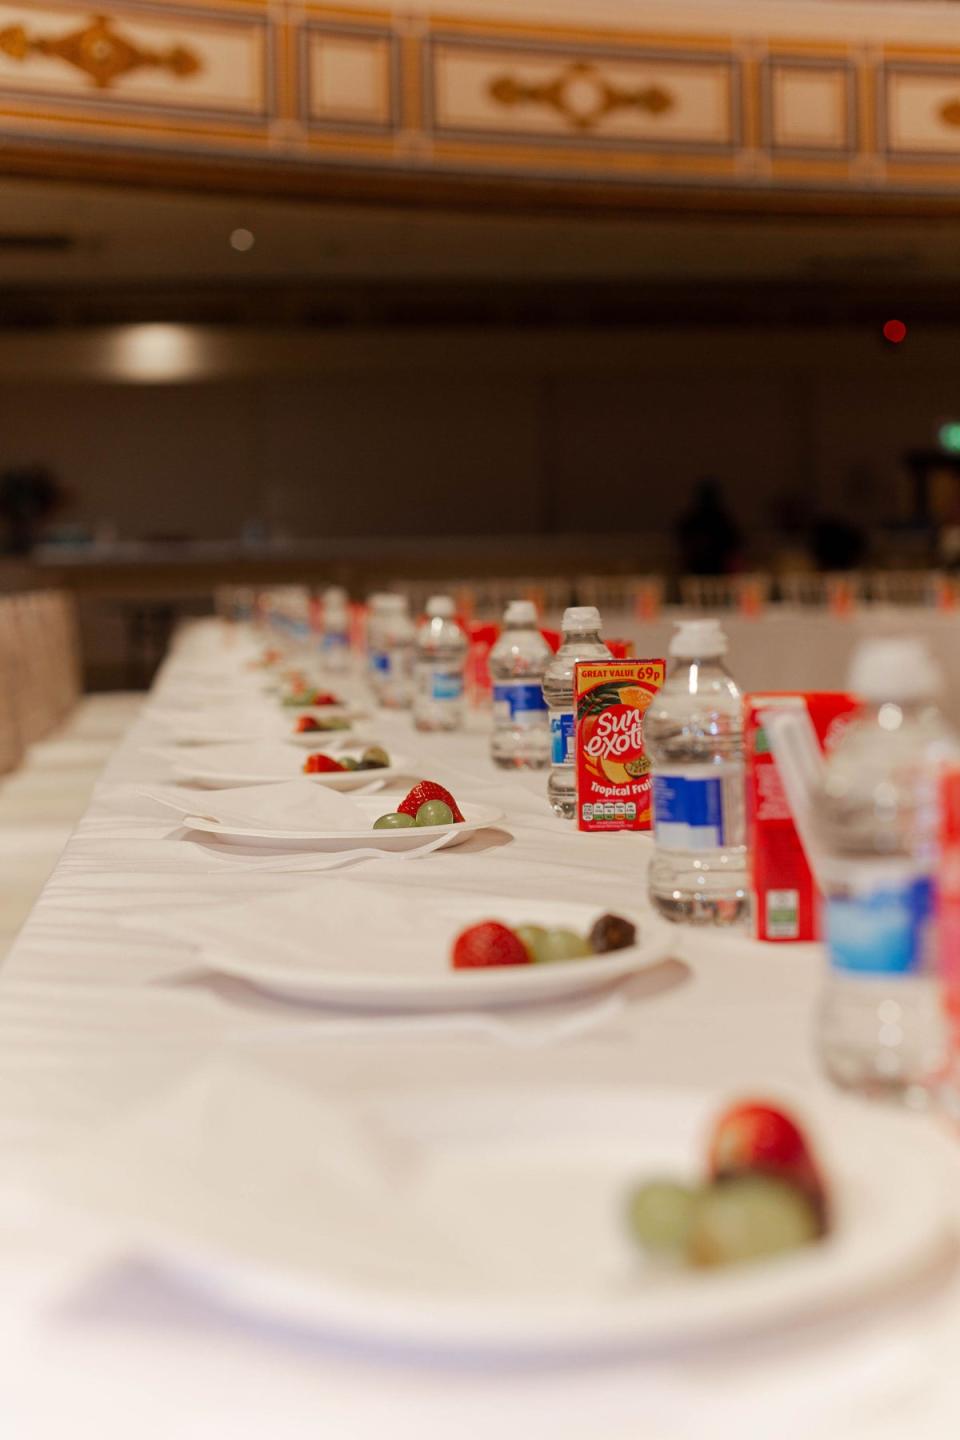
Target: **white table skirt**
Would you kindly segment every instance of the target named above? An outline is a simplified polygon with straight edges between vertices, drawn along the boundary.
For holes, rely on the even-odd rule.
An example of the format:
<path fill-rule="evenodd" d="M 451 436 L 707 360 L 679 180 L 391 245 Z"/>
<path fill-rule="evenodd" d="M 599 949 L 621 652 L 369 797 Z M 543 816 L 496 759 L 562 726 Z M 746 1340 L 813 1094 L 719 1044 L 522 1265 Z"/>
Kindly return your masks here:
<path fill-rule="evenodd" d="M 783 1440 L 815 1433 L 823 1440 L 942 1437 L 960 1426 L 960 1282 L 951 1274 L 928 1277 L 898 1297 L 844 1317 L 701 1354 L 578 1368 L 497 1371 L 408 1361 L 239 1321 L 172 1280 L 64 1231 L 62 1217 L 39 1206 L 25 1212 L 0 1189 L 0 1433 L 35 1440 L 94 1435 L 101 1440 L 275 1437 L 446 1440 L 452 1435 L 594 1440 L 733 1435 Z M 335 873 L 232 874 L 189 843 L 172 841 L 170 818 L 135 792 L 139 782 L 169 777 L 167 763 L 147 753 L 161 732 L 144 716 L 114 753 L 93 801 L 4 968 L 0 989 L 0 1145 L 7 1173 L 95 1130 L 180 1082 L 214 1057 L 256 1054 L 257 1062 L 307 1077 L 328 1097 L 404 1085 L 496 1085 L 573 1078 L 616 1084 L 707 1085 L 732 1094 L 821 1088 L 810 1032 L 822 961 L 815 947 L 766 947 L 738 938 L 677 935 L 678 962 L 656 993 L 643 995 L 605 1026 L 549 1048 L 523 1051 L 480 1038 L 442 1036 L 346 1044 L 299 1037 L 297 1013 L 278 1031 L 276 1009 L 235 1003 L 181 982 L 188 955 L 171 942 L 121 929 L 116 921 L 148 906 L 343 884 Z M 482 716 L 462 735 L 417 737 L 405 717 L 384 717 L 377 731 L 464 798 L 495 801 L 506 811 L 513 841 L 495 845 L 482 838 L 426 860 L 352 870 L 349 883 L 375 885 L 398 878 L 422 890 L 425 910 L 445 886 L 549 901 L 575 898 L 602 909 L 641 904 L 650 841 L 644 836 L 583 836 L 552 817 L 544 803 L 544 776 L 503 776 L 487 759 Z M 215 626 L 187 631 L 161 679 L 175 693 L 179 669 L 217 640 Z M 125 841 L 122 861 L 105 862 L 119 837 Z"/>

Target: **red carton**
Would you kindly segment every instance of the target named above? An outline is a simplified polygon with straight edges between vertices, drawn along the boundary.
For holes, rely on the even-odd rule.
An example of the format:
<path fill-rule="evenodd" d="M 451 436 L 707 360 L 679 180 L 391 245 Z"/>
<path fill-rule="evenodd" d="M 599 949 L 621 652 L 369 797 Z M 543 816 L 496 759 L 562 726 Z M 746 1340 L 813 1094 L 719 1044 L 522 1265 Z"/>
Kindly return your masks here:
<path fill-rule="evenodd" d="M 664 683 L 665 660 L 611 660 L 576 662 L 574 686 L 576 730 L 575 748 L 576 760 L 577 816 L 580 831 L 646 830 L 651 827 L 652 780 L 643 742 L 643 715 Z"/>
<path fill-rule="evenodd" d="M 811 941 L 819 938 L 819 896 L 804 853 L 761 719 L 763 711 L 784 707 L 806 707 L 823 751 L 830 752 L 858 708 L 858 700 L 843 692 L 774 692 L 746 695 L 744 704 L 749 852 L 751 859 L 755 935 L 760 939 L 772 941 Z"/>

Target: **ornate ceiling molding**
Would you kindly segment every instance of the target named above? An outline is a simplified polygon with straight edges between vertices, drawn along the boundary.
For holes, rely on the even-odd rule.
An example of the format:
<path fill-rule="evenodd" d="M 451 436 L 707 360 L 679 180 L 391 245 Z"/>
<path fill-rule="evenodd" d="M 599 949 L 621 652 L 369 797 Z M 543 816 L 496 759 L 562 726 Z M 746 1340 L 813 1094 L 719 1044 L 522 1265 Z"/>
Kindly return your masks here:
<path fill-rule="evenodd" d="M 110 16 L 97 14 L 85 25 L 61 34 L 42 35 L 30 33 L 24 25 L 13 25 L 0 30 L 0 51 L 17 62 L 25 63 L 35 56 L 56 57 L 84 74 L 96 87 L 106 89 L 123 76 L 144 68 L 161 69 L 178 78 L 190 76 L 201 68 L 201 61 L 189 48 L 175 43 L 161 50 L 152 50 L 136 44 L 115 30 Z"/>

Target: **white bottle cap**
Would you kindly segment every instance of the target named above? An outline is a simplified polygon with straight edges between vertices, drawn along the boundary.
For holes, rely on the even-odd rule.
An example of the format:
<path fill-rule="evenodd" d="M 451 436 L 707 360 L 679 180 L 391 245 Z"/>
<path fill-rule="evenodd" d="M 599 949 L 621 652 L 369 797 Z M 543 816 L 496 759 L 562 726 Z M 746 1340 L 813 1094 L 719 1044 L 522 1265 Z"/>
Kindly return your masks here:
<path fill-rule="evenodd" d="M 934 698 L 941 693 L 943 686 L 942 674 L 923 640 L 915 637 L 889 637 L 863 641 L 854 653 L 849 672 L 849 687 L 854 694 L 868 702 L 904 702 Z"/>
<path fill-rule="evenodd" d="M 719 657 L 727 652 L 727 639 L 718 620 L 707 618 L 677 621 L 677 630 L 670 641 L 669 654 L 674 657 L 692 660 Z"/>
<path fill-rule="evenodd" d="M 594 606 L 574 606 L 565 609 L 562 619 L 562 631 L 573 630 L 599 630 L 601 623 L 600 611 Z"/>
<path fill-rule="evenodd" d="M 329 605 L 346 605 L 348 597 L 346 591 L 343 587 L 335 586 L 326 589 L 324 593 L 324 602 Z"/>
<path fill-rule="evenodd" d="M 375 612 L 380 610 L 392 600 L 392 595 L 387 592 L 375 592 L 368 595 L 367 603 L 370 610 Z"/>
<path fill-rule="evenodd" d="M 409 604 L 407 597 L 404 595 L 393 593 L 383 595 L 381 602 L 381 608 L 383 613 L 392 614 L 400 614 L 408 612 Z"/>
<path fill-rule="evenodd" d="M 510 625 L 527 625 L 535 627 L 537 623 L 537 614 L 535 605 L 532 601 L 519 599 L 509 602 L 504 613 L 504 623 Z"/>
<path fill-rule="evenodd" d="M 434 595 L 427 601 L 426 613 L 429 618 L 453 618 L 456 612 L 455 602 L 452 597 L 444 595 Z"/>

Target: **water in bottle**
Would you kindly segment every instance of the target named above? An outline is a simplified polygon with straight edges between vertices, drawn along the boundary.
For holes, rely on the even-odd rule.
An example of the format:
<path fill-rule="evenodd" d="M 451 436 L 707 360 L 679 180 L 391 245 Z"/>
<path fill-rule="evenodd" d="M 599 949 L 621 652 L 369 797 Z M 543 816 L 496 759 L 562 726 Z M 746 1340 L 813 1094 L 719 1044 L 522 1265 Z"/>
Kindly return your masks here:
<path fill-rule="evenodd" d="M 536 609 L 531 601 L 515 600 L 507 606 L 504 617 L 504 628 L 489 657 L 489 666 L 493 687 L 493 728 L 491 740 L 491 757 L 502 768 L 544 768 L 550 756 L 550 734 L 547 710 L 542 688 L 544 673 L 552 655 L 538 628 Z"/>
<path fill-rule="evenodd" d="M 404 595 L 390 594 L 383 597 L 380 618 L 379 649 L 377 653 L 377 692 L 380 703 L 388 708 L 408 708 L 412 702 L 416 631 L 409 613 L 409 603 Z"/>
<path fill-rule="evenodd" d="M 940 777 L 946 763 L 957 761 L 957 743 L 935 704 L 941 675 L 920 640 L 901 638 L 866 641 L 854 656 L 849 688 L 865 702 L 863 711 L 841 737 L 827 762 L 817 808 L 818 834 L 824 851 L 824 925 L 829 971 L 818 1020 L 819 1051 L 827 1073 L 840 1086 L 870 1094 L 888 1094 L 915 1103 L 946 1058 L 946 1031 L 936 970 L 935 888 L 940 836 Z"/>
<path fill-rule="evenodd" d="M 385 666 L 383 646 L 383 628 L 384 608 L 391 598 L 387 592 L 374 592 L 368 596 L 366 634 L 367 677 L 374 692 L 379 699 L 380 676 Z"/>
<path fill-rule="evenodd" d="M 671 643 L 667 680 L 644 717 L 644 742 L 652 765 L 655 852 L 648 873 L 649 895 L 657 910 L 671 921 L 701 925 L 730 925 L 745 922 L 749 909 L 745 816 L 745 776 L 741 693 L 723 662 L 728 642 L 717 620 L 701 619 L 680 622 Z"/>
<path fill-rule="evenodd" d="M 323 595 L 323 612 L 321 645 L 323 662 L 326 668 L 334 672 L 342 672 L 349 667 L 349 617 L 347 592 L 340 587 L 329 587 Z"/>
<path fill-rule="evenodd" d="M 434 596 L 428 602 L 426 609 L 427 619 L 418 632 L 415 651 L 413 717 L 416 728 L 423 731 L 453 730 L 462 727 L 464 711 L 464 674 L 467 646 L 466 636 L 455 619 L 455 603 L 450 596 Z"/>
<path fill-rule="evenodd" d="M 575 819 L 576 805 L 574 697 L 574 666 L 577 660 L 596 660 L 610 658 L 610 652 L 600 636 L 601 618 L 595 606 L 566 608 L 562 621 L 562 643 L 556 654 L 548 664 L 543 677 L 543 693 L 550 719 L 550 770 L 547 793 L 554 811 L 560 818 Z"/>

